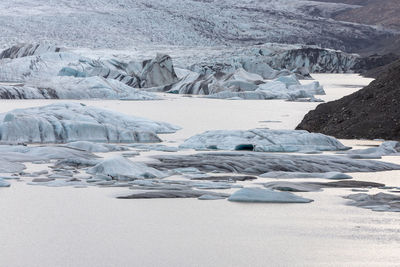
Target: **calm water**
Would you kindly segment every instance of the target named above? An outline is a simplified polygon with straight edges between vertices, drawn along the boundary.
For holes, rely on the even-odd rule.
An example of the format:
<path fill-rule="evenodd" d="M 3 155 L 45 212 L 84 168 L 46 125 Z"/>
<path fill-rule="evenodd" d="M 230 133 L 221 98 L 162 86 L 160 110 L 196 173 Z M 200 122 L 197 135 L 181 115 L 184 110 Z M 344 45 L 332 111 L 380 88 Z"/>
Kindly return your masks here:
<path fill-rule="evenodd" d="M 346 201 L 340 197 L 349 194 L 349 189 L 330 189 L 323 192 L 300 194 L 316 201 L 310 204 L 239 204 L 226 201 L 170 200 L 117 200 L 114 196 L 129 190 L 118 188 L 52 188 L 27 185 L 23 182 L 12 182 L 12 187 L 0 189 L 0 266 L 288 266 L 381 266 L 398 265 L 400 261 L 400 215 L 396 213 L 378 213 L 345 205 Z M 167 95 L 167 99 L 162 101 L 137 102 L 117 101 L 78 101 L 88 104 L 112 109 L 129 114 L 165 121 L 182 126 L 182 130 L 175 134 L 161 136 L 170 145 L 176 145 L 189 136 L 209 129 L 248 129 L 256 127 L 268 127 L 278 129 L 292 129 L 299 123 L 306 112 L 319 104 L 278 101 L 237 101 L 205 99 Z M 370 81 L 355 75 L 315 75 L 328 92 L 324 100 L 332 100 L 353 92 Z M 380 182 L 400 187 L 400 171 L 393 172 L 354 174 L 355 179 Z M 0 113 L 14 108 L 43 105 L 54 101 L 27 100 L 23 101 L 0 101 Z M 361 146 L 375 142 L 345 140 L 346 145 Z M 42 170 L 45 166 L 28 164 L 28 171 Z M 399 159 L 392 157 L 384 160 L 400 163 Z M 158 154 L 163 152 L 150 152 L 143 155 Z"/>

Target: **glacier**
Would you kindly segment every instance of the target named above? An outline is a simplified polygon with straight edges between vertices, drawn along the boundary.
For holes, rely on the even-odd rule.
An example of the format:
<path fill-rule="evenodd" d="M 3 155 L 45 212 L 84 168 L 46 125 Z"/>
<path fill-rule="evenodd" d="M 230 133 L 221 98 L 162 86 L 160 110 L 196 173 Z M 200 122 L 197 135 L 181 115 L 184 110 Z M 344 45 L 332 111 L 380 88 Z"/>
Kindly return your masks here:
<path fill-rule="evenodd" d="M 47 0 L 24 1 L 2 0 L 0 4 L 0 33 L 0 46 L 12 43 L 46 41 L 52 44 L 63 44 L 74 47 L 111 48 L 124 48 L 157 46 L 166 44 L 176 46 L 217 46 L 225 45 L 246 46 L 254 44 L 270 42 L 314 44 L 348 51 L 364 47 L 393 33 L 370 26 L 340 21 L 331 18 L 336 12 L 357 7 L 357 6 L 335 3 L 324 3 L 312 1 L 275 0 L 254 1 L 246 0 L 240 2 L 232 0 L 211 1 L 167 0 L 161 2 L 157 0 L 145 0 L 106 2 L 99 0 L 76 1 L 64 0 L 53 1 Z M 101 34 L 92 29 L 102 29 Z"/>

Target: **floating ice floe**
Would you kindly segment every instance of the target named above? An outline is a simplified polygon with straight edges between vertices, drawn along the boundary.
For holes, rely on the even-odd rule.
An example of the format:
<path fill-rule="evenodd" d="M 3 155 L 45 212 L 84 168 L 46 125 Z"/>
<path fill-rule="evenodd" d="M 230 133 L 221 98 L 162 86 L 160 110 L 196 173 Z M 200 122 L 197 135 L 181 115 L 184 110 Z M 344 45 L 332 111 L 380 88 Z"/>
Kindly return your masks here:
<path fill-rule="evenodd" d="M 281 181 L 277 181 L 279 182 L 274 182 L 264 183 L 263 186 L 269 189 L 274 190 L 284 191 L 293 192 L 316 192 L 321 191 L 321 187 L 317 185 L 304 183 L 297 183 Z"/>
<path fill-rule="evenodd" d="M 0 145 L 0 173 L 13 173 L 20 172 L 25 169 L 25 165 L 20 162 L 47 162 L 51 160 L 64 159 L 69 159 L 89 161 L 96 159 L 96 156 L 88 152 L 70 148 L 66 147 L 50 146 L 45 147 L 35 146 L 18 146 Z"/>
<path fill-rule="evenodd" d="M 363 149 L 351 150 L 346 152 L 347 156 L 351 157 L 352 158 L 379 158 L 383 156 L 395 156 L 400 155 L 400 142 L 394 141 L 387 141 L 385 142 L 384 142 L 378 147 Z"/>
<path fill-rule="evenodd" d="M 131 116 L 116 112 L 95 107 L 91 107 L 77 103 L 58 103 L 45 106 L 13 110 L 7 113 L 0 114 L 0 140 L 4 142 L 48 143 L 61 143 L 79 141 L 110 142 L 160 142 L 157 133 L 173 133 L 180 128 L 167 123 L 153 121 L 148 119 Z"/>
<path fill-rule="evenodd" d="M 234 173 L 257 175 L 263 174 L 269 172 L 274 172 L 278 171 L 291 172 L 324 173 L 329 172 L 373 172 L 395 170 L 400 170 L 400 165 L 380 161 L 366 160 L 357 160 L 342 156 L 318 155 L 302 155 L 280 154 L 274 154 L 247 152 L 222 152 L 218 153 L 203 153 L 187 155 L 164 155 L 152 156 L 159 161 L 146 164 L 160 170 L 171 170 L 179 168 L 196 168 L 200 171 L 205 172 Z"/>
<path fill-rule="evenodd" d="M 149 167 L 142 163 L 133 162 L 121 156 L 116 156 L 114 157 L 105 159 L 100 162 L 96 165 L 88 169 L 87 173 L 95 175 L 100 175 L 108 177 L 113 180 L 129 180 L 141 178 L 163 178 L 167 176 L 164 172 L 159 171 L 153 168 Z"/>
<path fill-rule="evenodd" d="M 10 183 L 1 178 L 0 179 L 0 187 L 10 187 Z"/>
<path fill-rule="evenodd" d="M 116 198 L 123 199 L 142 199 L 165 198 L 199 198 L 203 196 L 203 199 L 210 199 L 210 196 L 222 198 L 225 198 L 229 196 L 229 194 L 210 192 L 212 191 L 206 191 L 192 190 L 188 189 L 190 190 L 175 190 L 155 191 L 143 192 L 135 193 L 123 196 L 119 196 Z"/>
<path fill-rule="evenodd" d="M 375 211 L 386 212 L 400 212 L 400 195 L 389 194 L 385 193 L 380 193 L 373 195 L 362 193 L 358 193 L 360 194 L 355 194 L 349 195 L 343 198 L 345 198 L 353 201 L 348 204 L 355 206 Z"/>
<path fill-rule="evenodd" d="M 0 173 L 13 173 L 20 172 L 26 168 L 24 164 L 17 162 L 13 162 L 3 158 L 4 157 L 0 157 Z"/>
<path fill-rule="evenodd" d="M 200 175 L 196 177 L 196 176 L 185 175 L 185 177 L 187 177 L 191 179 L 192 180 L 212 181 L 217 182 L 224 181 L 229 182 L 244 181 L 248 181 L 255 180 L 258 178 L 254 176 L 234 175 L 228 175 L 218 176 L 214 176 L 207 174 L 202 176 Z"/>
<path fill-rule="evenodd" d="M 132 148 L 143 150 L 154 151 L 172 152 L 176 152 L 179 150 L 178 147 L 173 147 L 160 144 L 129 144 L 128 146 Z"/>
<path fill-rule="evenodd" d="M 57 159 L 67 159 L 71 158 L 80 159 L 91 159 L 98 158 L 92 154 L 85 151 L 79 150 L 72 148 L 60 146 L 23 146 L 19 145 L 14 146 L 8 145 L 0 145 L 0 157 L 1 159 L 13 162 L 22 162 L 45 161 Z"/>
<path fill-rule="evenodd" d="M 309 203 L 313 201 L 313 200 L 305 198 L 286 192 L 279 192 L 267 189 L 257 188 L 244 188 L 237 191 L 231 195 L 228 199 L 230 201 L 237 202 L 272 203 Z"/>
<path fill-rule="evenodd" d="M 288 152 L 311 151 L 331 151 L 346 150 L 351 148 L 345 146 L 336 139 L 332 137 L 317 133 L 310 133 L 306 131 L 288 130 L 253 129 L 251 130 L 218 130 L 208 131 L 191 137 L 184 142 L 180 147 L 189 149 L 204 150 L 247 150 L 263 152 Z"/>
<path fill-rule="evenodd" d="M 344 181 L 324 183 L 318 182 L 297 182 L 279 181 L 273 182 L 263 183 L 263 186 L 267 188 L 281 191 L 302 192 L 314 192 L 321 191 L 322 188 L 379 188 L 385 185 L 383 184 L 371 182 L 357 181 Z"/>
<path fill-rule="evenodd" d="M 77 142 L 73 142 L 65 144 L 65 146 L 74 148 L 90 152 L 102 152 L 121 151 L 125 151 L 129 150 L 129 148 L 125 146 L 121 146 L 112 144 L 107 144 L 90 142 L 86 141 L 75 141 Z"/>
<path fill-rule="evenodd" d="M 320 178 L 336 180 L 349 179 L 353 178 L 352 177 L 352 176 L 339 172 L 314 173 L 294 172 L 285 172 L 279 171 L 281 172 L 268 172 L 264 174 L 259 175 L 264 178 L 287 179 L 306 178 Z"/>
<path fill-rule="evenodd" d="M 44 180 L 38 180 L 26 183 L 30 185 L 35 185 L 53 187 L 64 187 L 68 186 L 81 187 L 86 187 L 87 185 L 86 183 L 78 180 L 72 179 L 71 180 L 65 179 L 52 179 L 54 180 L 49 179 L 48 181 Z"/>

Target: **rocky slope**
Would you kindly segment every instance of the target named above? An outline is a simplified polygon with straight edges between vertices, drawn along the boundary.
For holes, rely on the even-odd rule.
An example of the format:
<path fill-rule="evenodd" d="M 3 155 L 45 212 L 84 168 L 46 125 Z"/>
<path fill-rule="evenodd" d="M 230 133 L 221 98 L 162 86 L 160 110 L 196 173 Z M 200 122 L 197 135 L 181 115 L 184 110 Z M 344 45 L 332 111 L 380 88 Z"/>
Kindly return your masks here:
<path fill-rule="evenodd" d="M 379 138 L 386 139 L 400 140 L 400 114 L 399 110 L 400 98 L 400 61 L 397 61 L 393 66 L 382 74 L 368 86 L 361 90 L 355 93 L 338 100 L 324 104 L 319 105 L 316 109 L 308 113 L 297 127 L 297 129 L 302 129 L 314 132 L 318 132 L 334 136 L 339 138 L 358 139 L 360 138 L 373 139 Z"/>
<path fill-rule="evenodd" d="M 391 36 L 376 39 L 373 43 L 357 51 L 357 53 L 365 55 L 379 54 L 383 55 L 391 53 L 398 54 L 400 53 L 399 49 L 400 45 L 400 37 L 398 32 L 400 29 L 400 18 L 398 15 L 400 12 L 400 1 L 396 0 L 314 0 L 319 2 L 342 3 L 352 5 L 353 8 L 339 10 L 337 13 L 331 13 L 332 19 L 357 23 L 372 25 L 392 30 L 397 33 L 395 36 Z"/>
<path fill-rule="evenodd" d="M 400 19 L 398 15 L 400 11 L 400 2 L 397 0 L 313 0 L 319 2 L 334 3 L 338 4 L 341 3 L 350 5 L 354 8 L 342 9 L 335 13 L 331 13 L 336 20 L 346 21 L 364 24 L 381 26 L 392 29 L 396 30 L 400 30 Z"/>
<path fill-rule="evenodd" d="M 335 18 L 340 20 L 359 23 L 373 25 L 377 25 L 389 28 L 391 29 L 400 30 L 400 18 L 398 15 L 400 11 L 400 2 L 397 0 L 370 0 L 364 2 L 360 8 L 350 9 L 338 14 Z"/>
<path fill-rule="evenodd" d="M 363 74 L 364 77 L 377 78 L 381 75 L 383 75 L 389 71 L 391 69 L 400 66 L 400 59 L 389 64 L 384 65 L 379 67 L 373 68 L 369 70 L 364 73 Z"/>

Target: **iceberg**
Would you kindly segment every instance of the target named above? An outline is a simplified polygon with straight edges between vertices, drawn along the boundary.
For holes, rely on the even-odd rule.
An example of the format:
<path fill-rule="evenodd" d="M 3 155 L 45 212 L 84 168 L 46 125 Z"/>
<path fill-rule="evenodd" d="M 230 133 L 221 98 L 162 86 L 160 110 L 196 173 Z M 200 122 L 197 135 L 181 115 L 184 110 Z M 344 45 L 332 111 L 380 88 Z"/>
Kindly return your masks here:
<path fill-rule="evenodd" d="M 91 107 L 77 103 L 58 103 L 45 106 L 14 110 L 7 113 L 0 114 L 0 141 L 7 142 L 24 143 L 62 143 L 78 141 L 107 142 L 112 142 L 116 143 L 125 142 L 161 142 L 156 133 L 173 133 L 180 128 L 170 124 L 127 115 L 120 113 L 95 107 Z"/>
<path fill-rule="evenodd" d="M 156 58 L 152 60 L 144 61 L 143 64 L 143 69 L 140 76 L 141 83 L 140 86 L 146 88 L 151 87 L 155 87 L 168 85 L 174 83 L 178 81 L 178 78 L 174 70 L 171 57 L 167 55 L 163 54 L 157 54 Z"/>
<path fill-rule="evenodd" d="M 41 84 L 60 85 L 60 83 L 55 77 L 81 78 L 82 79 L 92 77 L 103 78 L 107 80 L 114 80 L 134 88 L 160 86 L 165 86 L 179 81 L 173 68 L 172 59 L 167 55 L 161 54 L 157 54 L 156 58 L 151 60 L 146 60 L 140 63 L 132 61 L 126 62 L 113 58 L 107 58 L 93 59 L 89 57 L 85 57 L 71 51 L 60 49 L 45 48 L 37 49 L 33 53 L 29 50 L 22 48 L 21 52 L 15 52 L 10 47 L 11 52 L 7 50 L 3 52 L 4 58 L 0 60 L 0 81 L 27 83 L 31 80 L 47 81 Z M 61 84 L 66 81 L 61 80 Z M 32 47 L 37 47 L 33 44 Z"/>
<path fill-rule="evenodd" d="M 300 98 L 311 98 L 315 95 L 321 95 L 325 94 L 322 86 L 317 81 L 306 85 L 301 85 L 295 75 L 282 76 L 274 80 L 263 80 L 263 77 L 254 73 L 250 73 L 241 68 L 232 72 L 216 72 L 211 74 L 189 73 L 178 82 L 168 86 L 162 87 L 160 91 L 165 91 L 170 93 L 204 95 L 209 98 L 230 99 L 234 98 L 243 99 L 285 99 L 292 100 Z"/>
<path fill-rule="evenodd" d="M 202 150 L 246 150 L 262 152 L 288 152 L 311 151 L 331 151 L 346 150 L 351 148 L 345 146 L 336 139 L 332 137 L 317 133 L 310 133 L 306 131 L 286 130 L 254 129 L 250 130 L 217 130 L 209 131 L 193 136 L 186 140 L 179 148 Z"/>
<path fill-rule="evenodd" d="M 43 78 L 37 78 L 26 81 L 24 85 L 0 85 L 0 97 L 3 99 L 111 99 L 134 100 L 160 100 L 161 98 L 153 93 L 148 92 L 133 88 L 117 80 L 100 77 L 97 76 L 81 78 L 77 77 L 73 77 L 53 76 L 55 77 Z"/>

